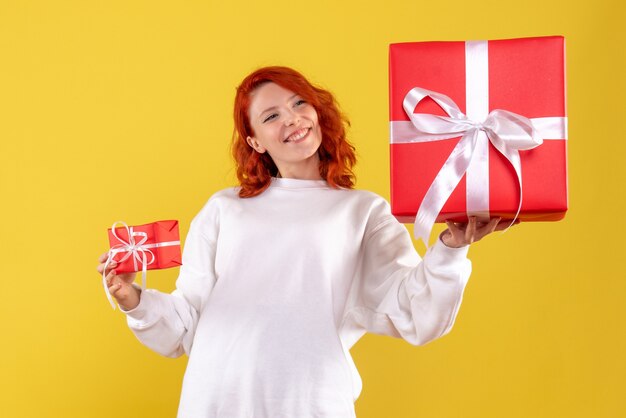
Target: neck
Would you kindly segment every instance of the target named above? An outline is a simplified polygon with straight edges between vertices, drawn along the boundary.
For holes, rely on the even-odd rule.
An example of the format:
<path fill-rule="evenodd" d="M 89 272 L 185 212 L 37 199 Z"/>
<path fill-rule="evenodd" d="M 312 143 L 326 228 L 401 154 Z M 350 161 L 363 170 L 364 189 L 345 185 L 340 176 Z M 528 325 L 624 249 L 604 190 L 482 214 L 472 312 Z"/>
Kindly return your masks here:
<path fill-rule="evenodd" d="M 304 161 L 301 161 L 296 164 L 281 164 L 278 168 L 278 177 L 305 180 L 322 180 L 319 170 L 319 159 L 316 153 L 315 156 Z"/>

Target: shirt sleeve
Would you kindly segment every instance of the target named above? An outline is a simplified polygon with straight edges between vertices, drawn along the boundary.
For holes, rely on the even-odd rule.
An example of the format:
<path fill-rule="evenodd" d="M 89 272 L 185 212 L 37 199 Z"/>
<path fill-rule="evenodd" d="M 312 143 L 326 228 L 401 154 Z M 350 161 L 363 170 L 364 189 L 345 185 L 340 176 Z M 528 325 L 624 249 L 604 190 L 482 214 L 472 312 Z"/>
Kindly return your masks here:
<path fill-rule="evenodd" d="M 427 252 L 422 260 L 417 253 L 405 227 L 395 220 L 386 201 L 378 207 L 379 215 L 373 214 L 374 226 L 366 231 L 363 244 L 361 262 L 358 273 L 354 280 L 344 323 L 347 333 L 352 335 L 352 343 L 365 332 L 401 337 L 413 345 L 423 345 L 448 333 L 453 325 L 461 303 L 464 289 L 471 272 L 471 263 L 467 258 L 468 246 L 461 248 L 449 248 L 439 240 Z"/>
<path fill-rule="evenodd" d="M 185 243 L 179 277 L 176 282 L 176 289 L 171 294 L 148 288 L 142 292 L 138 306 L 126 312 L 128 325 L 137 338 L 145 345 L 156 352 L 168 357 L 177 357 L 190 353 L 200 313 L 216 281 L 214 265 L 218 227 L 217 217 L 209 204 L 192 221 Z"/>

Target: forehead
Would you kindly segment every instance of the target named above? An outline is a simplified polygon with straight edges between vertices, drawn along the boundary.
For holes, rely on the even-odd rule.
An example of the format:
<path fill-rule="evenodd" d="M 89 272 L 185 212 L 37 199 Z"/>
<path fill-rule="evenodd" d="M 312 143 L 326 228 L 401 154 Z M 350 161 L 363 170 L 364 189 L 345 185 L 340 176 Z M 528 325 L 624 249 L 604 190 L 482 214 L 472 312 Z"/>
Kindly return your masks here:
<path fill-rule="evenodd" d="M 272 82 L 268 82 L 256 88 L 250 95 L 250 114 L 253 115 L 259 114 L 268 108 L 281 105 L 288 101 L 296 93 L 284 88 L 277 84 Z"/>

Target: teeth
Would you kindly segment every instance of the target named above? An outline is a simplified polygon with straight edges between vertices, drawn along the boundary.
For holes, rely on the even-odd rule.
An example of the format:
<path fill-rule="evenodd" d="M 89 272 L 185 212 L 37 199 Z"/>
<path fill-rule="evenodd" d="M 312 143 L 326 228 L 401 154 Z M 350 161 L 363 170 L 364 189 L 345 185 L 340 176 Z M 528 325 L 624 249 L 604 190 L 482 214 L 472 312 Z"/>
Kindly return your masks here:
<path fill-rule="evenodd" d="M 302 129 L 295 132 L 287 138 L 286 142 L 291 142 L 296 141 L 304 137 L 308 132 L 308 128 L 304 128 L 306 129 Z"/>

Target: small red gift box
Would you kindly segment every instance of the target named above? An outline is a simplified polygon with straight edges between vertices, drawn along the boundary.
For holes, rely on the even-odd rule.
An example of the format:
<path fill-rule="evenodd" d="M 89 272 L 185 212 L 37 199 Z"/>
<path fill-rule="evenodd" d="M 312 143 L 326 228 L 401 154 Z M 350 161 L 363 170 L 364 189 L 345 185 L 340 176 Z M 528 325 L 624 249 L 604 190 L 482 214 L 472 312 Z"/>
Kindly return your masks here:
<path fill-rule="evenodd" d="M 155 269 L 163 269 L 182 265 L 178 221 L 174 220 L 165 220 L 137 226 L 129 226 L 122 222 L 116 222 L 108 231 L 110 248 L 103 272 L 103 283 L 104 289 L 111 305 L 115 310 L 115 305 L 108 290 L 105 273 L 110 263 L 115 261 L 119 264 L 115 267 L 116 274 L 142 271 L 142 288 L 146 289 L 146 270 Z M 115 227 L 121 223 L 124 227 Z"/>
<path fill-rule="evenodd" d="M 567 121 L 566 114 L 564 37 L 549 37 L 488 41 L 403 43 L 390 45 L 391 193 L 392 212 L 402 222 L 416 222 L 416 237 L 427 240 L 433 223 L 447 220 L 466 221 L 469 214 L 480 218 L 499 217 L 510 220 L 516 217 L 522 221 L 555 221 L 563 218 L 568 206 L 566 156 Z M 526 142 L 521 145 L 516 142 L 522 137 Z"/>
<path fill-rule="evenodd" d="M 115 269 L 117 273 L 136 272 L 143 270 L 143 256 L 146 255 L 146 269 L 164 269 L 182 265 L 178 221 L 174 220 L 167 220 L 136 226 L 115 227 L 108 229 L 109 241 L 111 246 L 112 260 L 119 263 Z"/>

